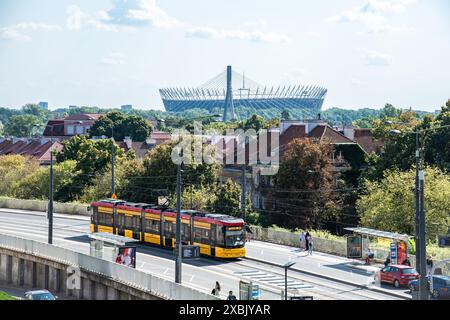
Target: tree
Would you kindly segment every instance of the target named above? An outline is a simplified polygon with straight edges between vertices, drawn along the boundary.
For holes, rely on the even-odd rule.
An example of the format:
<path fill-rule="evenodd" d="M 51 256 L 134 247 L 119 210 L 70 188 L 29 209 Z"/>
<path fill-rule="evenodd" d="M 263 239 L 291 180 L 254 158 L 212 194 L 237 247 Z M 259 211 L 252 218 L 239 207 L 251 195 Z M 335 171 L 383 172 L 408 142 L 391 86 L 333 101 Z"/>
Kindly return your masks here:
<path fill-rule="evenodd" d="M 138 190 L 133 195 L 133 201 L 153 202 L 157 201 L 158 196 L 168 196 L 176 191 L 176 183 L 177 167 L 171 157 L 173 148 L 179 143 L 175 141 L 170 143 L 160 145 L 150 151 L 144 160 L 144 168 L 143 177 L 137 185 Z M 213 188 L 217 182 L 219 170 L 219 165 L 215 162 L 211 164 L 201 163 L 194 162 L 193 153 L 191 153 L 191 163 L 182 165 L 182 179 L 184 184 L 193 185 L 198 188 L 203 187 Z M 205 151 L 206 146 L 202 144 L 202 150 Z M 193 143 L 190 145 L 193 147 Z"/>
<path fill-rule="evenodd" d="M 241 217 L 241 188 L 239 184 L 230 179 L 228 179 L 221 187 L 218 191 L 216 200 L 213 205 L 214 212 L 222 213 L 227 214 L 238 217 Z"/>
<path fill-rule="evenodd" d="M 299 227 L 305 228 L 316 227 L 320 227 L 323 222 L 327 220 L 328 210 L 334 209 L 332 189 L 333 185 L 333 166 L 331 160 L 332 146 L 325 142 L 315 143 L 309 139 L 294 139 L 287 147 L 283 155 L 280 167 L 275 179 L 275 189 L 271 196 L 271 206 L 273 209 L 270 214 L 270 220 L 279 225 L 295 229 Z"/>
<path fill-rule="evenodd" d="M 20 155 L 5 155 L 0 157 L 0 181 L 3 181 L 0 185 L 0 195 L 7 196 L 13 196 L 13 186 L 17 181 L 35 171 L 38 170 L 39 166 L 38 162 L 32 159 L 24 157 Z"/>
<path fill-rule="evenodd" d="M 20 179 L 14 187 L 14 195 L 19 198 L 24 199 L 48 199 L 49 193 L 49 184 L 50 168 L 40 168 L 22 179 Z M 74 180 L 79 173 L 76 169 L 76 161 L 66 161 L 62 163 L 54 166 L 54 197 L 55 201 L 60 201 L 58 200 L 67 201 L 66 194 L 68 188 L 73 185 Z"/>
<path fill-rule="evenodd" d="M 266 128 L 266 123 L 265 119 L 261 116 L 254 114 L 249 119 L 241 121 L 238 125 L 238 128 L 242 129 L 245 131 L 250 129 L 254 129 L 257 133 L 258 132 L 262 129 Z"/>
<path fill-rule="evenodd" d="M 282 111 L 281 115 L 281 119 L 284 120 L 291 120 L 291 116 L 288 110 L 286 110 L 286 109 Z"/>
<path fill-rule="evenodd" d="M 13 115 L 10 120 L 5 126 L 4 129 L 5 135 L 13 136 L 18 137 L 29 137 L 33 134 L 35 126 L 42 126 L 41 120 L 37 117 L 33 115 Z"/>
<path fill-rule="evenodd" d="M 396 170 L 386 171 L 381 181 L 365 181 L 365 192 L 357 202 L 357 209 L 361 217 L 361 226 L 385 231 L 405 233 L 413 236 L 415 227 L 415 196 L 414 192 L 415 184 L 415 168 L 407 171 L 402 171 Z M 447 233 L 450 226 L 450 177 L 437 168 L 427 167 L 425 170 L 425 195 L 426 229 L 428 240 L 435 240 L 437 235 Z"/>
<path fill-rule="evenodd" d="M 90 131 L 90 137 L 99 136 L 106 136 L 111 137 L 112 130 L 114 133 L 114 139 L 117 141 L 121 141 L 125 139 L 125 137 L 130 137 L 134 141 L 144 141 L 151 135 L 152 129 L 151 124 L 141 117 L 133 115 L 128 116 L 118 111 L 114 111 L 108 113 L 94 123 Z"/>

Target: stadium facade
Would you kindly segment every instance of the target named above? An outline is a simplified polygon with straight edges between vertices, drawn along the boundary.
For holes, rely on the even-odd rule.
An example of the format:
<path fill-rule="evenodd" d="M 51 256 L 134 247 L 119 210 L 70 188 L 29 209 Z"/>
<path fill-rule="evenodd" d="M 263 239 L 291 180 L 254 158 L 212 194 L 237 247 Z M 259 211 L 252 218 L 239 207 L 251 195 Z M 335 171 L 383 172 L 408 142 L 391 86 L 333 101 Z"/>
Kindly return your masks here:
<path fill-rule="evenodd" d="M 171 112 L 181 112 L 196 109 L 204 110 L 212 114 L 222 113 L 225 121 L 245 118 L 253 114 L 257 114 L 269 118 L 279 116 L 284 110 L 298 119 L 305 118 L 313 118 L 320 112 L 328 89 L 320 87 L 296 85 L 272 87 L 261 86 L 257 83 L 234 71 L 229 65 L 226 70 L 200 87 L 192 88 L 171 88 L 159 89 L 166 111 Z"/>

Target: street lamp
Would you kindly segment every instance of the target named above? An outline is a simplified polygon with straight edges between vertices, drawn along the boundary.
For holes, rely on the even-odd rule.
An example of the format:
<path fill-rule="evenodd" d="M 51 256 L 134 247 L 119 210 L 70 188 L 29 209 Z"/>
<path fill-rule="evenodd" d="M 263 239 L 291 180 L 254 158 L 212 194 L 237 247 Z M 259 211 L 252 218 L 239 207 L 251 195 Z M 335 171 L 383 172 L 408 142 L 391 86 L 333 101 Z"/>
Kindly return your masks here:
<path fill-rule="evenodd" d="M 415 153 L 416 165 L 415 200 L 416 204 L 415 225 L 416 251 L 416 267 L 420 275 L 419 286 L 419 298 L 422 300 L 428 300 L 426 269 L 426 223 L 424 201 L 424 171 L 420 169 L 420 157 L 419 134 L 423 132 L 431 131 L 446 128 L 450 128 L 450 125 L 444 125 L 439 127 L 419 130 L 412 132 L 403 132 L 399 130 L 390 130 L 389 133 L 393 135 L 406 134 L 415 134 L 415 145 L 416 149 Z M 390 125 L 395 122 L 387 121 L 385 123 Z"/>
<path fill-rule="evenodd" d="M 287 282 L 287 272 L 289 268 L 296 264 L 296 262 L 291 262 L 291 261 L 287 263 L 283 265 L 283 266 L 285 270 L 285 300 L 288 300 Z"/>

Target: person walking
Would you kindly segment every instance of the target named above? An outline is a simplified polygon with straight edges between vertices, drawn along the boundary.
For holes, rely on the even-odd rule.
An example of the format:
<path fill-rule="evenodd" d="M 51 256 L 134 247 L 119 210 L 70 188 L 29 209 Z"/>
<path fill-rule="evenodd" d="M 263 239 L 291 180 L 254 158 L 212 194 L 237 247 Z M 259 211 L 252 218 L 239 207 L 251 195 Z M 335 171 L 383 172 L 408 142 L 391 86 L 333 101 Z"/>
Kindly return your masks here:
<path fill-rule="evenodd" d="M 308 255 L 312 255 L 313 251 L 313 239 L 311 235 L 309 235 L 309 241 L 307 238 L 308 246 Z"/>
<path fill-rule="evenodd" d="M 236 296 L 233 294 L 233 291 L 229 291 L 229 296 L 228 294 L 227 300 L 237 300 Z"/>
<path fill-rule="evenodd" d="M 219 282 L 217 280 L 216 283 L 214 290 L 214 295 L 218 296 L 220 295 L 221 287 Z"/>
<path fill-rule="evenodd" d="M 305 251 L 308 251 L 309 253 L 309 240 L 310 236 L 309 232 L 306 232 L 305 239 Z"/>
<path fill-rule="evenodd" d="M 305 244 L 306 238 L 305 234 L 303 231 L 300 236 L 300 249 L 307 250 L 304 248 L 306 248 Z"/>
<path fill-rule="evenodd" d="M 431 274 L 433 267 L 433 261 L 431 256 L 428 256 L 426 262 L 426 269 L 427 274 Z"/>

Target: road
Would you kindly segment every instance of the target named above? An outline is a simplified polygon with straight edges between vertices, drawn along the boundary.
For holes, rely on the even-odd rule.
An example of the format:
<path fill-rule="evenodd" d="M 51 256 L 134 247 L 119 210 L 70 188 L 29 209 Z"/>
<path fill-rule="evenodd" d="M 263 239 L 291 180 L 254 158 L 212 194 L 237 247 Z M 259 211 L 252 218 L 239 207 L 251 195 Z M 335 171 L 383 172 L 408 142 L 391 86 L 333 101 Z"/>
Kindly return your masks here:
<path fill-rule="evenodd" d="M 381 292 L 360 285 L 366 284 L 371 276 L 345 267 L 345 259 L 319 253 L 307 257 L 297 249 L 260 242 L 253 241 L 247 244 L 248 255 L 250 259 L 227 261 L 205 258 L 183 263 L 182 278 L 185 285 L 209 293 L 215 285 L 215 281 L 219 281 L 222 287 L 221 295 L 225 298 L 229 290 L 234 291 L 238 296 L 240 279 L 250 279 L 259 284 L 261 289 L 261 299 L 268 300 L 279 300 L 284 286 L 284 270 L 276 265 L 283 264 L 289 260 L 297 262 L 293 269 L 289 271 L 288 284 L 290 288 L 296 288 L 299 295 L 313 296 L 317 300 L 391 300 L 411 297 L 402 290 L 398 290 L 391 288 L 383 288 Z M 48 224 L 45 213 L 10 209 L 0 209 L 0 233 L 16 236 L 43 242 L 47 242 Z M 89 241 L 87 235 L 89 231 L 89 217 L 56 214 L 54 218 L 54 244 L 78 252 L 89 254 Z M 146 272 L 174 281 L 174 255 L 172 251 L 161 248 L 144 245 L 138 245 L 137 268 Z M 343 280 L 354 284 L 342 283 Z M 322 278 L 324 274 L 329 278 Z M 267 261 L 262 262 L 253 259 Z M 313 270 L 317 275 L 312 274 Z"/>

